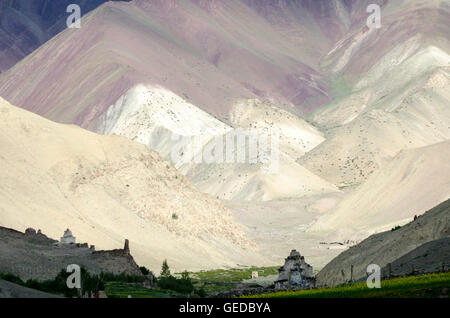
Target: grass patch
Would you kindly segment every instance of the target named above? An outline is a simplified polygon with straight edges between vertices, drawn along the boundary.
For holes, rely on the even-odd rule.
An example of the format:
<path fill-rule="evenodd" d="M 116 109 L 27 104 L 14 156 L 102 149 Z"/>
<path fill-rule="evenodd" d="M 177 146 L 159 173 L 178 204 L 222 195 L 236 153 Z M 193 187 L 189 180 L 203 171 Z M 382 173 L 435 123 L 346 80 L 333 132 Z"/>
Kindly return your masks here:
<path fill-rule="evenodd" d="M 202 289 L 209 295 L 228 292 L 236 287 L 236 285 L 252 278 L 252 272 L 257 271 L 259 277 L 266 277 L 272 275 L 277 275 L 278 273 L 279 266 L 275 266 L 271 267 L 254 267 L 231 269 L 224 269 L 194 272 L 190 272 L 189 274 L 196 290 Z"/>
<path fill-rule="evenodd" d="M 291 292 L 280 292 L 265 294 L 248 296 L 248 298 L 434 298 L 443 296 L 448 298 L 450 286 L 450 272 L 445 273 L 431 274 L 398 278 L 381 281 L 381 289 L 369 289 L 364 281 L 350 285 L 345 285 L 332 288 L 326 288 L 306 290 Z"/>
<path fill-rule="evenodd" d="M 245 280 L 252 278 L 252 272 L 257 271 L 260 278 L 261 277 L 266 277 L 272 275 L 277 275 L 278 273 L 279 266 L 274 266 L 272 267 L 253 267 L 234 269 L 223 269 L 207 271 L 194 272 L 190 272 L 189 274 L 193 282 L 212 282 L 235 283 L 239 283 Z"/>

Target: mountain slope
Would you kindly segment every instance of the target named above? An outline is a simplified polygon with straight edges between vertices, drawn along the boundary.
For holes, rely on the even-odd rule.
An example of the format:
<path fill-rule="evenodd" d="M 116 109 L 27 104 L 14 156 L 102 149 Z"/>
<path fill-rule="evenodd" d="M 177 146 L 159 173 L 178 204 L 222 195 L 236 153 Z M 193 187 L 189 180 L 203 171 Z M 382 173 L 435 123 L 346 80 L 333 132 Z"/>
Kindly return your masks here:
<path fill-rule="evenodd" d="M 400 257 L 390 264 L 382 269 L 382 277 L 397 276 L 407 276 L 413 274 L 423 274 L 437 272 L 442 272 L 448 270 L 450 267 L 450 237 L 448 236 L 444 238 L 431 241 L 424 244 Z"/>
<path fill-rule="evenodd" d="M 450 164 L 448 160 L 450 153 L 450 140 L 431 146 L 403 151 L 390 162 L 372 175 L 365 183 L 358 187 L 344 199 L 332 213 L 323 217 L 312 227 L 311 231 L 325 232 L 335 239 L 341 240 L 362 238 L 375 231 L 386 230 L 398 225 L 402 225 L 408 222 L 415 216 L 443 201 L 450 197 Z"/>
<path fill-rule="evenodd" d="M 373 83 L 368 82 L 368 87 L 356 92 L 345 99 L 315 115 L 324 120 L 323 125 L 333 125 L 325 133 L 326 141 L 298 161 L 301 164 L 328 181 L 344 186 L 354 185 L 365 181 L 372 173 L 391 159 L 401 150 L 426 146 L 450 139 L 450 111 L 447 104 L 450 99 L 450 55 L 437 48 L 430 47 L 421 51 L 400 65 L 388 71 L 382 71 L 383 80 L 377 80 Z"/>
<path fill-rule="evenodd" d="M 35 0 L 31 1 L 27 0 L 0 0 L 0 74 L 7 70 L 59 32 L 66 28 L 66 20 L 69 15 L 65 9 L 71 4 L 76 4 L 80 6 L 82 16 L 107 1 L 105 0 Z"/>
<path fill-rule="evenodd" d="M 161 261 L 167 259 L 175 269 L 216 267 L 246 262 L 255 263 L 259 258 L 255 251 L 255 245 L 247 239 L 242 229 L 234 222 L 230 212 L 214 199 L 197 191 L 187 180 L 155 153 L 144 146 L 116 136 L 99 136 L 76 127 L 56 124 L 26 111 L 16 108 L 1 100 L 0 115 L 3 124 L 0 128 L 0 160 L 2 166 L 0 192 L 0 225 L 7 227 L 23 230 L 29 227 L 39 228 L 52 237 L 58 237 L 67 227 L 71 228 L 80 241 L 89 242 L 100 249 L 114 249 L 122 246 L 124 239 L 129 238 L 137 262 L 155 269 L 159 268 Z"/>
<path fill-rule="evenodd" d="M 449 39 L 450 29 L 447 22 L 450 18 L 450 1 L 444 1 L 392 1 L 388 2 L 382 7 L 382 27 L 378 29 L 361 28 L 349 32 L 322 60 L 322 66 L 328 71 L 331 81 L 331 93 L 334 101 L 312 114 L 310 118 L 324 133 L 327 140 L 298 162 L 321 177 L 342 187 L 358 185 L 366 180 L 371 174 L 390 160 L 401 150 L 426 146 L 450 139 L 450 115 L 448 107 L 450 82 L 450 43 Z"/>
<path fill-rule="evenodd" d="M 311 195 L 330 193 L 336 193 L 340 191 L 332 184 L 327 182 L 309 171 L 282 153 L 281 152 L 275 171 L 271 173 L 272 165 L 260 163 L 254 164 L 247 163 L 241 164 L 230 164 L 226 163 L 212 164 L 190 164 L 189 167 L 181 167 L 181 170 L 187 169 L 186 176 L 203 192 L 208 193 L 222 200 L 245 201 L 267 201 L 286 198 L 301 197 Z"/>
<path fill-rule="evenodd" d="M 322 65 L 330 73 L 335 75 L 339 74 L 344 79 L 352 81 L 358 81 L 359 77 L 364 75 L 395 48 L 419 36 L 423 38 L 424 47 L 432 45 L 440 47 L 448 52 L 449 47 L 448 36 L 450 28 L 447 22 L 450 14 L 450 2 L 446 0 L 435 0 L 423 1 L 419 0 L 401 1 L 384 0 L 380 1 L 354 1 L 353 5 L 360 5 L 357 11 L 366 9 L 369 4 L 378 3 L 381 7 L 381 28 L 368 29 L 365 25 L 365 21 L 349 30 L 322 59 Z M 364 20 L 368 17 L 367 13 L 362 15 Z M 391 63 L 396 61 L 391 59 Z"/>
<path fill-rule="evenodd" d="M 102 116 L 97 119 L 95 130 L 103 134 L 113 134 L 120 135 L 139 142 L 156 151 L 188 177 L 202 191 L 221 199 L 232 200 L 269 200 L 279 198 L 293 197 L 325 192 L 333 192 L 338 191 L 334 186 L 322 180 L 293 161 L 325 140 L 319 131 L 298 117 L 268 103 L 257 100 L 249 100 L 238 102 L 230 114 L 231 126 L 226 125 L 168 90 L 160 87 L 138 85 L 130 90 L 123 96 Z M 224 156 L 228 156 L 228 137 L 240 132 L 247 133 L 251 132 L 261 135 L 266 131 L 277 134 L 279 149 L 280 168 L 270 174 L 264 173 L 262 164 L 252 163 L 248 160 L 244 163 L 213 163 L 197 162 L 196 158 L 200 153 L 203 158 L 208 149 L 214 147 L 214 142 L 220 137 L 224 144 Z M 189 144 L 181 152 L 179 158 L 173 158 L 174 150 L 180 142 L 179 137 L 189 138 Z M 237 144 L 233 141 L 232 145 L 235 158 Z M 278 183 L 285 183 L 284 187 L 277 186 Z M 245 150 L 248 153 L 248 145 Z"/>
<path fill-rule="evenodd" d="M 366 277 L 366 270 L 368 265 L 372 264 L 376 264 L 383 267 L 425 243 L 429 242 L 450 236 L 450 200 L 448 200 L 433 208 L 414 221 L 397 230 L 380 233 L 371 236 L 359 244 L 350 248 L 342 253 L 323 268 L 317 275 L 317 282 L 319 286 L 333 286 L 341 284 L 349 280 L 350 276 L 351 265 L 354 265 L 354 279 L 357 280 Z M 341 271 L 345 272 L 343 278 Z"/>
<path fill-rule="evenodd" d="M 104 115 L 98 118 L 95 130 L 102 134 L 114 134 L 126 137 L 143 144 L 156 151 L 167 160 L 172 161 L 172 150 L 179 141 L 175 137 L 190 137 L 196 136 L 200 141 L 196 148 L 200 149 L 215 136 L 228 133 L 232 128 L 225 124 L 168 90 L 161 87 L 138 85 L 130 90 L 108 109 Z M 178 168 L 182 164 L 179 162 L 171 162 Z M 189 159 L 193 158 L 194 150 Z M 186 160 L 187 153 L 182 159 Z"/>
<path fill-rule="evenodd" d="M 106 3 L 84 17 L 82 29 L 68 29 L 59 34 L 4 74 L 0 80 L 0 95 L 14 104 L 56 121 L 64 123 L 73 123 L 92 129 L 91 123 L 105 113 L 106 109 L 137 84 L 150 84 L 163 86 L 179 96 L 188 95 L 188 101 L 226 122 L 229 111 L 237 99 L 268 98 L 296 113 L 311 110 L 329 101 L 327 94 L 327 81 L 318 70 L 318 58 L 330 45 L 316 44 L 315 35 L 324 37 L 320 28 L 308 31 L 312 18 L 290 21 L 303 30 L 297 43 L 276 28 L 253 8 L 238 0 L 226 1 L 198 1 L 194 0 L 170 1 L 148 0 L 129 3 L 115 2 Z M 299 1 L 296 5 L 296 12 L 300 12 L 304 5 Z M 26 89 L 17 90 L 18 83 L 26 83 Z M 284 30 L 290 30 L 290 26 L 284 26 Z"/>

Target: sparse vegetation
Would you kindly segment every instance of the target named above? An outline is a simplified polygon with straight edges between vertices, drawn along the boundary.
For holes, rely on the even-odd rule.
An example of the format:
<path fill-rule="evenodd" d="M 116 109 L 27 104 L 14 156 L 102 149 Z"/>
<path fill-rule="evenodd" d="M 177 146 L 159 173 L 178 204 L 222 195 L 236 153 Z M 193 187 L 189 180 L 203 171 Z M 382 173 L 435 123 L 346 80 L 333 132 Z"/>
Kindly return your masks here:
<path fill-rule="evenodd" d="M 392 232 L 397 230 L 401 228 L 402 227 L 398 225 L 396 226 L 390 230 L 392 231 Z"/>

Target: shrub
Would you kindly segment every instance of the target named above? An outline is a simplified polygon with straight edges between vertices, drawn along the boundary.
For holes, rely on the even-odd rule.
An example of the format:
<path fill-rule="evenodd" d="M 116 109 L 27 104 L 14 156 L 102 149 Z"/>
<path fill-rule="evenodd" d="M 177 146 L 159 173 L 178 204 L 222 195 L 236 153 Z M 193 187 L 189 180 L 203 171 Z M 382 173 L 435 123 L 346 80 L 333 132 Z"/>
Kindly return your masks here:
<path fill-rule="evenodd" d="M 184 294 L 188 294 L 193 292 L 194 291 L 194 287 L 190 279 L 183 279 L 185 278 L 178 279 L 173 276 L 169 275 L 171 276 L 160 277 L 157 282 L 158 286 L 163 289 L 170 290 Z"/>

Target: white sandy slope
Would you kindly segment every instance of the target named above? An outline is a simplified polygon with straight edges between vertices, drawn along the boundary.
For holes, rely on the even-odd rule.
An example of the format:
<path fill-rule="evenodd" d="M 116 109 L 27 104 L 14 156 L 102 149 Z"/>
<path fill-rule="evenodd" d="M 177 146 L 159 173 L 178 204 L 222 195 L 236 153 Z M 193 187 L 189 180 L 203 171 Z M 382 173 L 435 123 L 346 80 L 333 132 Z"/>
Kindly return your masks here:
<path fill-rule="evenodd" d="M 294 161 L 323 142 L 324 138 L 318 130 L 297 116 L 276 107 L 270 103 L 257 100 L 242 100 L 235 105 L 230 114 L 230 121 L 235 129 L 227 134 L 224 138 L 224 153 L 228 153 L 227 137 L 232 135 L 241 130 L 245 132 L 255 132 L 258 136 L 267 133 L 267 137 L 269 164 L 262 163 L 263 153 L 259 152 L 257 156 L 257 162 L 250 162 L 250 147 L 247 143 L 247 159 L 245 163 L 192 163 L 183 165 L 181 169 L 200 190 L 223 200 L 242 201 L 267 201 L 285 198 L 296 198 L 311 195 L 339 192 L 335 186 L 312 173 Z M 271 145 L 272 138 L 277 138 L 276 144 Z M 232 157 L 236 157 L 235 150 Z M 213 147 L 211 140 L 209 146 Z M 272 147 L 276 147 L 278 151 Z"/>
<path fill-rule="evenodd" d="M 280 152 L 278 167 L 274 171 L 266 170 L 268 167 L 266 164 L 258 163 L 253 164 L 247 163 L 192 164 L 188 169 L 187 176 L 202 192 L 208 193 L 222 200 L 243 201 L 267 201 L 285 198 L 296 198 L 311 195 L 340 192 L 333 184 L 327 182 L 298 164 L 288 156 Z"/>
<path fill-rule="evenodd" d="M 323 134 L 313 126 L 298 116 L 286 111 L 267 101 L 263 101 L 256 99 L 242 100 L 235 104 L 230 113 L 230 121 L 233 127 L 239 127 L 245 129 L 255 129 L 260 130 L 267 129 L 278 134 L 280 138 L 280 151 L 294 159 L 299 158 L 325 141 Z"/>
<path fill-rule="evenodd" d="M 311 227 L 310 231 L 329 235 L 330 239 L 343 240 L 351 239 L 356 240 L 366 237 L 371 233 L 388 230 L 398 225 L 403 225 L 411 221 L 415 215 L 419 215 L 450 198 L 450 140 L 435 145 L 402 151 L 393 160 L 377 171 L 363 184 L 357 188 L 340 203 L 335 211 L 322 217 Z"/>
<path fill-rule="evenodd" d="M 224 134 L 233 129 L 169 90 L 161 87 L 140 84 L 132 88 L 113 105 L 98 120 L 96 131 L 102 134 L 114 134 L 126 137 L 143 144 L 156 151 L 167 160 L 171 160 L 171 154 L 174 147 L 177 143 L 177 139 L 173 139 L 174 136 L 198 136 L 200 142 L 198 146 L 199 150 L 215 136 Z M 178 168 L 181 163 L 171 161 Z M 190 153 L 191 157 L 196 153 Z"/>
<path fill-rule="evenodd" d="M 154 152 L 144 146 L 119 136 L 100 136 L 77 127 L 57 124 L 15 107 L 0 99 L 0 163 L 2 168 L 0 174 L 0 225 L 22 231 L 29 227 L 40 228 L 51 237 L 59 237 L 68 226 L 80 242 L 88 242 L 100 249 L 121 248 L 126 237 L 130 240 L 131 252 L 139 264 L 158 270 L 165 258 L 173 268 L 177 270 L 214 268 L 239 264 L 257 264 L 263 262 L 257 253 L 255 245 L 246 236 L 240 226 L 235 223 L 231 214 L 220 202 L 196 190 L 187 179 Z"/>
<path fill-rule="evenodd" d="M 316 176 L 294 161 L 324 141 L 324 137 L 319 131 L 302 119 L 268 103 L 257 100 L 243 100 L 237 103 L 230 114 L 230 120 L 233 128 L 223 123 L 165 88 L 147 85 L 138 85 L 121 97 L 97 122 L 97 132 L 104 134 L 117 134 L 144 144 L 170 161 L 202 191 L 220 199 L 245 201 L 250 200 L 267 200 L 338 191 L 334 186 Z M 216 136 L 225 140 L 227 135 L 235 133 L 239 128 L 246 132 L 252 131 L 258 134 L 268 129 L 279 135 L 280 167 L 274 174 L 268 175 L 263 172 L 262 164 L 245 163 L 236 162 L 227 164 L 221 163 L 208 164 L 204 160 L 195 161 L 193 156 L 206 153 L 208 148 L 213 146 Z M 194 137 L 199 141 L 192 143 L 193 151 L 182 151 L 183 156 L 176 160 L 171 156 L 179 143 L 173 136 Z"/>

